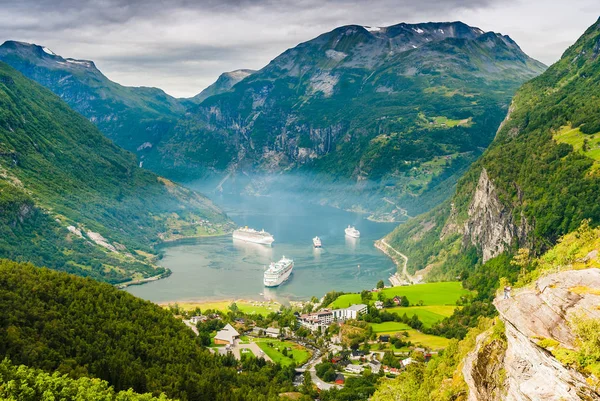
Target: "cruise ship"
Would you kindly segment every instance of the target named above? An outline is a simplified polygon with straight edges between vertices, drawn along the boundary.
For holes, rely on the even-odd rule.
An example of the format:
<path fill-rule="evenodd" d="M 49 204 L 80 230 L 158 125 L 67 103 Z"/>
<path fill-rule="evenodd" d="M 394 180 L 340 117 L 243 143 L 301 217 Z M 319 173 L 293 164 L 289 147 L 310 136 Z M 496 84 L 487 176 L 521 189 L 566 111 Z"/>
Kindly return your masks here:
<path fill-rule="evenodd" d="M 314 248 L 320 248 L 322 247 L 322 243 L 320 238 L 317 236 L 313 238 L 313 242 Z"/>
<path fill-rule="evenodd" d="M 283 256 L 278 262 L 270 264 L 268 269 L 264 273 L 264 287 L 276 287 L 287 280 L 292 272 L 294 265 L 294 261 Z"/>
<path fill-rule="evenodd" d="M 271 245 L 274 241 L 274 237 L 269 233 L 263 230 L 259 231 L 248 227 L 244 227 L 238 229 L 233 232 L 233 238 L 244 241 L 249 242 L 266 245 Z"/>
<path fill-rule="evenodd" d="M 350 237 L 357 238 L 361 237 L 360 236 L 360 232 L 354 227 L 349 225 L 345 230 L 345 234 Z"/>

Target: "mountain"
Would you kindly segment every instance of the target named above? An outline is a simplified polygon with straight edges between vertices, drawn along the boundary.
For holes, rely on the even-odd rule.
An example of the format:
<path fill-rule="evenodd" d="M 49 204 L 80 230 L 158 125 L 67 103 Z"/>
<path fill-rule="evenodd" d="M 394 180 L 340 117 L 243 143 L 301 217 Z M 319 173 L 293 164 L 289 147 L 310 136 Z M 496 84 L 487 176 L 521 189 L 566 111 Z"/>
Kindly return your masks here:
<path fill-rule="evenodd" d="M 240 69 L 221 74 L 216 81 L 197 95 L 191 98 L 190 100 L 195 103 L 200 103 L 209 97 L 229 91 L 234 85 L 256 72 L 255 70 L 245 69 Z"/>
<path fill-rule="evenodd" d="M 97 125 L 102 132 L 120 146 L 132 152 L 140 152 L 147 151 L 167 133 L 185 111 L 185 107 L 176 99 L 157 88 L 139 87 L 125 87 L 110 80 L 97 69 L 93 61 L 63 58 L 45 47 L 27 43 L 12 41 L 7 41 L 0 48 L 0 60 L 10 65 L 29 78 L 48 88 L 58 95 L 75 110 Z"/>
<path fill-rule="evenodd" d="M 133 390 L 140 393 L 165 394 L 171 398 L 182 400 L 277 400 L 279 393 L 293 390 L 293 367 L 285 368 L 252 358 L 239 362 L 230 354 L 226 356 L 215 355 L 202 346 L 194 332 L 168 310 L 138 298 L 107 284 L 31 265 L 0 260 L 0 359 L 9 358 L 15 366 L 21 364 L 50 373 L 59 373 L 74 379 L 89 377 L 94 378 L 98 388 L 103 386 L 97 379 L 105 380 L 116 391 Z M 0 393 L 20 390 L 4 375 L 5 363 L 0 368 Z M 29 390 L 29 398 L 14 398 L 27 400 L 42 399 L 70 399 L 51 395 L 61 386 L 56 382 L 41 398 L 32 397 L 33 389 Z M 89 396 L 76 399 L 92 400 L 113 398 L 96 398 Z M 82 387 L 90 383 L 86 380 L 77 380 Z M 118 400 L 138 399 L 124 396 Z"/>
<path fill-rule="evenodd" d="M 0 257 L 26 261 L 114 283 L 167 273 L 164 269 L 155 267 L 156 253 L 153 247 L 163 240 L 218 233 L 228 230 L 230 222 L 224 214 L 204 197 L 139 167 L 134 155 L 120 148 L 101 134 L 95 126 L 47 89 L 28 79 L 8 65 L 0 62 L 0 211 Z"/>
<path fill-rule="evenodd" d="M 246 78 L 224 93 L 209 97 L 186 114 L 167 141 L 157 146 L 158 165 L 168 169 L 164 174 L 184 180 L 226 171 L 235 173 L 244 191 L 264 193 L 285 186 L 294 186 L 293 175 L 277 176 L 284 171 L 309 178 L 302 190 L 321 188 L 320 194 L 330 203 L 347 209 L 388 210 L 387 218 L 407 208 L 410 214 L 429 209 L 449 195 L 457 178 L 489 145 L 515 91 L 525 81 L 541 73 L 545 67 L 525 54 L 510 37 L 455 23 L 400 24 L 383 28 L 376 28 L 353 25 L 341 27 L 286 51 L 262 69 Z M 267 174 L 268 179 L 244 180 L 244 176 Z"/>
<path fill-rule="evenodd" d="M 546 67 L 527 56 L 510 37 L 478 29 L 459 22 L 445 23 L 401 24 L 388 27 L 343 26 L 284 52 L 262 69 L 247 76 L 249 70 L 223 74 L 216 83 L 192 100 L 177 101 L 152 89 L 126 88 L 109 81 L 89 62 L 61 58 L 39 46 L 8 42 L 0 47 L 0 58 L 31 78 L 48 87 L 96 124 L 112 140 L 141 157 L 144 167 L 177 181 L 208 180 L 224 181 L 215 187 L 220 190 L 257 194 L 270 194 L 283 189 L 304 194 L 312 191 L 311 200 L 347 209 L 370 212 L 375 220 L 398 221 L 432 208 L 450 195 L 458 178 L 489 144 L 514 92 L 525 81 L 541 73 Z"/>
<path fill-rule="evenodd" d="M 471 270 L 474 264 L 490 261 L 505 253 L 513 253 L 518 248 L 527 248 L 534 254 L 539 254 L 553 245 L 562 236 L 576 229 L 583 219 L 589 219 L 595 225 L 600 223 L 599 191 L 600 187 L 600 103 L 596 95 L 600 89 L 600 22 L 597 22 L 544 73 L 523 85 L 515 95 L 507 115 L 490 147 L 459 181 L 453 198 L 433 211 L 397 228 L 387 239 L 388 243 L 409 257 L 409 270 L 427 269 L 429 278 L 452 277 Z"/>

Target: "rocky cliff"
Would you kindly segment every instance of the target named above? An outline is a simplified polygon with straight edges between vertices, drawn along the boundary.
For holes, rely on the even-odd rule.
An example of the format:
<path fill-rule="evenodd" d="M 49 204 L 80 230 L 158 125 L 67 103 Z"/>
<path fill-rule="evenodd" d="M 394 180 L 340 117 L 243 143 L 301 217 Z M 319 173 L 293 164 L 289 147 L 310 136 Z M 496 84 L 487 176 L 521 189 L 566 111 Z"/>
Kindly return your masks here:
<path fill-rule="evenodd" d="M 597 390 L 592 388 L 583 374 L 562 364 L 546 349 L 539 345 L 550 340 L 570 349 L 578 348 L 578 341 L 570 323 L 574 315 L 582 315 L 588 318 L 600 318 L 600 268 L 572 270 L 551 274 L 538 280 L 531 288 L 520 289 L 509 299 L 498 298 L 494 303 L 500 314 L 500 320 L 504 327 L 504 334 L 501 339 L 493 336 L 492 330 L 482 333 L 477 339 L 477 345 L 466 359 L 462 369 L 464 378 L 469 388 L 469 400 L 547 401 L 556 400 L 600 400 Z"/>
<path fill-rule="evenodd" d="M 464 245 L 472 244 L 481 249 L 483 263 L 499 255 L 515 242 L 522 247 L 528 242 L 528 238 L 531 228 L 524 216 L 521 216 L 519 223 L 515 220 L 512 208 L 503 204 L 499 198 L 497 190 L 484 167 L 483 167 L 468 211 L 468 217 L 462 231 Z"/>

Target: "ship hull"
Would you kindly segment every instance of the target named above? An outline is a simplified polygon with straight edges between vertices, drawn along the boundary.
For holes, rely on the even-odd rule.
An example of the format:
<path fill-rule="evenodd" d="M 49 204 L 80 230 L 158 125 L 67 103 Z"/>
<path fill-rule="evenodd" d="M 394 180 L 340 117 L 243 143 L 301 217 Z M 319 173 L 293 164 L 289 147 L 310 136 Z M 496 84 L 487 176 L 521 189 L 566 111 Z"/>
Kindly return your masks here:
<path fill-rule="evenodd" d="M 360 234 L 354 234 L 346 232 L 346 236 L 353 238 L 360 238 Z"/>

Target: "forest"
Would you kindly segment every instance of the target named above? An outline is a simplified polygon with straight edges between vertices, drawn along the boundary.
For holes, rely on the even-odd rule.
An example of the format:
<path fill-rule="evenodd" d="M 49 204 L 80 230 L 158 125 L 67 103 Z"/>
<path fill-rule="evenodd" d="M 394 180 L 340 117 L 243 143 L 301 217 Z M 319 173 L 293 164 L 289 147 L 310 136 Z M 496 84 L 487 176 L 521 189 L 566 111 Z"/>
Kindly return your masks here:
<path fill-rule="evenodd" d="M 27 264 L 0 260 L 0 342 L 0 358 L 7 358 L 15 365 L 24 365 L 52 374 L 56 372 L 71 379 L 94 378 L 105 381 L 117 392 L 131 389 L 138 393 L 165 394 L 169 397 L 184 400 L 265 400 L 276 399 L 279 393 L 293 390 L 293 367 L 286 368 L 252 358 L 237 362 L 233 356 L 215 356 L 203 347 L 195 334 L 169 311 L 103 283 Z"/>

